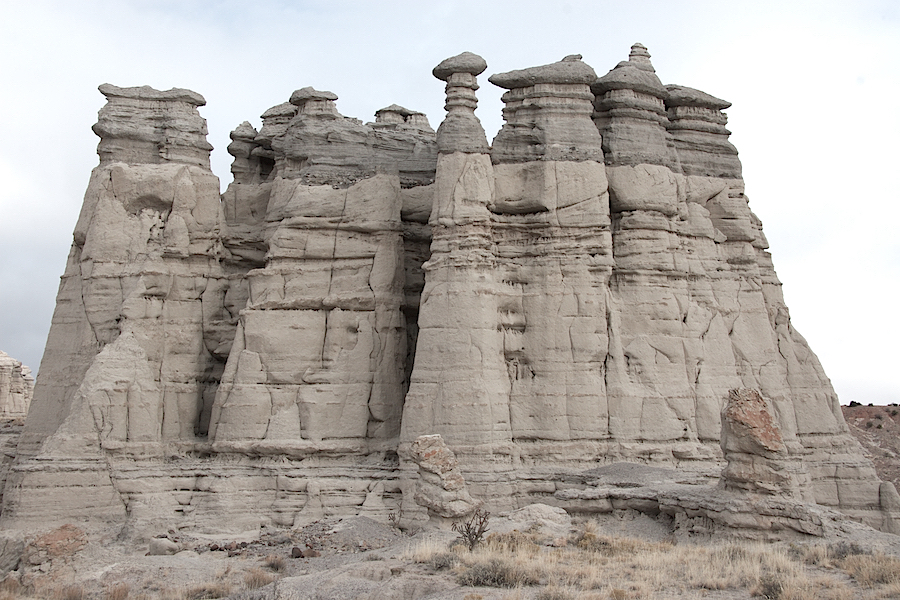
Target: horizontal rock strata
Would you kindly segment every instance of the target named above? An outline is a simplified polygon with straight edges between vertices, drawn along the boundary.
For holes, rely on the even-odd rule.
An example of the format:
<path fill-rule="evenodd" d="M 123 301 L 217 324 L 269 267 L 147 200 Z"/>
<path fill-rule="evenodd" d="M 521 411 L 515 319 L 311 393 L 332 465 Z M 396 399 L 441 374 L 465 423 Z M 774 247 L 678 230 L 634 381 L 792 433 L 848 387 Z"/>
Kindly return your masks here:
<path fill-rule="evenodd" d="M 601 77 L 576 54 L 551 64 L 492 75 L 488 80 L 504 89 L 504 125 L 490 146 L 474 111 L 485 60 L 469 51 L 440 62 L 432 74 L 445 83 L 447 115 L 435 134 L 424 115 L 396 104 L 380 109 L 370 124 L 339 114 L 334 93 L 305 86 L 262 114 L 259 129 L 244 121 L 231 133 L 232 181 L 223 195 L 211 171 L 202 96 L 190 91 L 100 86 L 107 99 L 97 122 L 99 165 L 90 176 L 31 407 L 3 495 L 2 526 L 20 528 L 79 519 L 159 527 L 242 530 L 265 524 L 296 527 L 323 517 L 361 514 L 409 526 L 460 515 L 481 502 L 498 512 L 540 502 L 590 513 L 608 505 L 705 519 L 713 524 L 817 533 L 826 520 L 811 501 L 893 532 L 900 502 L 893 485 L 880 482 L 842 419 L 836 395 L 815 356 L 791 324 L 760 222 L 749 208 L 736 149 L 728 141 L 726 101 L 684 86 L 662 85 L 645 47 L 636 43 L 627 59 Z M 633 488 L 588 483 L 580 473 L 624 460 L 675 469 L 693 482 L 687 491 L 659 481 Z M 451 481 L 421 450 L 437 434 L 458 464 Z"/>

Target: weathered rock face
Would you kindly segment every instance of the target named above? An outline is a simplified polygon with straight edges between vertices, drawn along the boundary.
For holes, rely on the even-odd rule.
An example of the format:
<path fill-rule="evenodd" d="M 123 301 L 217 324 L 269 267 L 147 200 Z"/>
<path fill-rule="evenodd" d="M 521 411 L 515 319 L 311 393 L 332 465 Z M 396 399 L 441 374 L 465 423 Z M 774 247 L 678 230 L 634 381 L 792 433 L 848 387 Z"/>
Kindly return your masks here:
<path fill-rule="evenodd" d="M 94 130 L 101 136 L 99 165 L 92 174 L 60 290 L 34 401 L 19 444 L 19 466 L 10 475 L 5 518 L 24 524 L 43 521 L 56 511 L 74 517 L 123 518 L 127 505 L 111 478 L 109 463 L 115 453 L 130 449 L 142 455 L 150 447 L 192 440 L 206 428 L 219 369 L 206 346 L 208 318 L 215 313 L 221 271 L 218 261 L 221 215 L 218 179 L 209 171 L 205 121 L 196 110 L 205 102 L 198 94 L 185 90 L 156 91 L 149 88 L 120 88 L 104 84 L 100 89 L 108 99 Z M 35 473 L 34 464 L 45 465 Z"/>
<path fill-rule="evenodd" d="M 31 374 L 31 369 L 14 359 L 4 352 L 0 350 L 0 418 L 9 419 L 20 419 L 26 416 L 33 395 L 34 385 L 34 379 Z"/>
<path fill-rule="evenodd" d="M 725 489 L 767 495 L 800 498 L 803 492 L 809 490 L 809 478 L 799 457 L 789 456 L 778 424 L 775 419 L 771 403 L 754 390 L 744 389 L 729 390 L 727 401 L 722 411 L 722 429 L 720 443 L 727 465 L 722 473 L 722 484 Z"/>
<path fill-rule="evenodd" d="M 298 525 L 326 516 L 399 514 L 404 525 L 429 518 L 418 497 L 437 515 L 454 515 L 445 480 L 428 495 L 419 436 L 441 435 L 467 483 L 466 507 L 483 500 L 496 512 L 541 501 L 584 510 L 591 493 L 572 491 L 570 474 L 621 460 L 671 467 L 714 483 L 728 458 L 724 494 L 768 493 L 770 499 L 743 503 L 745 512 L 784 498 L 812 500 L 891 530 L 899 497 L 882 484 L 846 429 L 835 394 L 805 340 L 792 328 L 759 221 L 748 208 L 738 157 L 725 128 L 728 103 L 688 87 L 662 85 L 643 46 L 636 44 L 627 60 L 601 78 L 575 54 L 556 63 L 494 75 L 489 80 L 505 90 L 504 126 L 490 147 L 474 111 L 483 58 L 467 52 L 443 61 L 432 73 L 445 83 L 447 116 L 435 135 L 423 114 L 395 105 L 379 110 L 370 125 L 339 115 L 335 94 L 306 86 L 263 114 L 259 132 L 245 121 L 232 133 L 233 181 L 222 196 L 210 171 L 201 96 L 186 90 L 100 87 L 108 99 L 96 126 L 101 160 L 91 179 L 62 285 L 32 407 L 3 498 L 2 524 L 12 527 L 84 518 L 209 528 Z M 760 401 L 726 411 L 724 435 L 721 414 L 730 389 L 758 389 Z M 762 419 L 778 439 L 748 434 Z"/>
<path fill-rule="evenodd" d="M 419 436 L 410 446 L 410 456 L 418 468 L 418 479 L 414 499 L 416 503 L 427 509 L 431 516 L 449 519 L 456 519 L 470 515 L 480 504 L 471 497 L 459 468 L 459 463 L 454 454 L 444 443 L 440 435 Z"/>

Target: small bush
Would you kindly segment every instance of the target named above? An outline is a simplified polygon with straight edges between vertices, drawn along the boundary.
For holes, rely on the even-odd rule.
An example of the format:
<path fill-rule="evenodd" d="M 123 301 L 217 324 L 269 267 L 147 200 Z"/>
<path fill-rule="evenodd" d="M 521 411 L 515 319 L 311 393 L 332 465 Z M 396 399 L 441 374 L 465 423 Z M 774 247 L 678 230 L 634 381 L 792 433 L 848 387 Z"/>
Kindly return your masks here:
<path fill-rule="evenodd" d="M 60 600 L 84 600 L 85 596 L 84 588 L 79 585 L 70 585 L 57 592 L 57 598 Z"/>
<path fill-rule="evenodd" d="M 634 539 L 598 535 L 587 531 L 576 541 L 579 548 L 606 556 L 633 556 L 638 554 L 669 549 L 670 545 L 666 543 L 652 543 Z"/>
<path fill-rule="evenodd" d="M 477 508 L 468 521 L 458 521 L 453 523 L 452 530 L 460 535 L 460 540 L 470 551 L 483 541 L 483 538 L 488 529 L 489 512 Z"/>
<path fill-rule="evenodd" d="M 232 586 L 227 583 L 218 583 L 213 583 L 197 584 L 189 587 L 184 590 L 181 595 L 182 600 L 211 600 L 226 597 L 231 594 Z"/>
<path fill-rule="evenodd" d="M 890 411 L 890 415 L 893 417 L 898 415 L 899 414 L 897 409 L 893 409 Z"/>
<path fill-rule="evenodd" d="M 881 420 L 883 419 L 883 415 L 881 414 L 877 414 L 873 417 L 876 419 Z"/>
<path fill-rule="evenodd" d="M 535 597 L 535 600 L 574 600 L 575 596 L 566 589 L 553 586 L 550 586 L 540 591 Z"/>
<path fill-rule="evenodd" d="M 873 422 L 871 421 L 867 421 L 865 425 L 865 426 L 867 429 L 872 427 L 873 426 Z"/>
<path fill-rule="evenodd" d="M 864 555 L 869 554 L 866 550 L 854 543 L 842 542 L 828 546 L 828 554 L 830 558 L 840 560 L 852 556 Z"/>
<path fill-rule="evenodd" d="M 877 585 L 899 583 L 900 579 L 900 559 L 881 554 L 865 555 L 858 554 L 849 556 L 842 561 L 840 566 L 863 587 L 873 587 Z"/>
<path fill-rule="evenodd" d="M 120 583 L 118 584 L 108 586 L 105 592 L 105 600 L 125 600 L 129 597 L 130 591 L 130 586 L 126 583 Z"/>
<path fill-rule="evenodd" d="M 283 557 L 273 554 L 265 557 L 264 562 L 265 566 L 272 571 L 277 572 L 283 572 L 286 566 L 286 563 Z"/>
<path fill-rule="evenodd" d="M 535 535 L 521 532 L 514 530 L 514 531 L 502 533 L 492 533 L 487 536 L 485 541 L 491 549 L 498 551 L 510 553 L 516 553 L 533 554 L 540 550 L 539 545 L 534 541 Z"/>
<path fill-rule="evenodd" d="M 435 570 L 449 569 L 455 566 L 458 562 L 458 558 L 453 552 L 443 552 L 441 553 L 436 553 L 427 561 L 429 566 L 430 566 Z"/>
<path fill-rule="evenodd" d="M 530 573 L 523 568 L 506 559 L 496 558 L 490 558 L 469 566 L 458 575 L 457 579 L 458 585 L 475 586 L 498 587 L 512 588 L 525 585 L 533 585 L 538 582 L 533 573 Z"/>
<path fill-rule="evenodd" d="M 245 573 L 243 578 L 245 587 L 251 590 L 260 588 L 273 582 L 276 578 L 271 574 L 266 572 L 258 568 L 252 568 Z"/>
<path fill-rule="evenodd" d="M 23 587 L 17 578 L 11 574 L 8 574 L 0 583 L 0 599 L 11 598 L 17 598 L 22 591 L 22 587 Z"/>
<path fill-rule="evenodd" d="M 850 401 L 849 406 L 850 407 L 854 407 L 861 406 L 861 403 L 860 403 L 856 401 Z"/>
<path fill-rule="evenodd" d="M 770 600 L 777 600 L 781 599 L 784 591 L 784 585 L 779 577 L 773 574 L 765 574 L 760 579 L 757 585 L 752 592 L 753 596 L 761 597 Z"/>

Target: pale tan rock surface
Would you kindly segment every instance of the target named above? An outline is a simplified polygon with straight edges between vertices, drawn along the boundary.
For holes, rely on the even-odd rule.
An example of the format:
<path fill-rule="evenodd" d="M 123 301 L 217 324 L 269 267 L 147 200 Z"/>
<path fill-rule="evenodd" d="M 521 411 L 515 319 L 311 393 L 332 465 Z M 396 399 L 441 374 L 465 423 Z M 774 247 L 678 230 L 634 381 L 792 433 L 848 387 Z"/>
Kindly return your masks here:
<path fill-rule="evenodd" d="M 792 327 L 759 220 L 749 209 L 736 151 L 728 140 L 726 102 L 691 88 L 661 84 L 645 47 L 635 44 L 628 59 L 601 77 L 576 54 L 552 64 L 493 75 L 489 80 L 504 88 L 504 125 L 491 147 L 474 112 L 485 59 L 467 52 L 443 61 L 432 73 L 445 84 L 447 115 L 435 134 L 424 115 L 395 104 L 378 110 L 373 124 L 340 115 L 334 93 L 305 86 L 263 114 L 259 132 L 245 121 L 232 132 L 233 180 L 223 195 L 209 167 L 202 96 L 190 91 L 100 86 L 107 99 L 96 126 L 100 162 L 88 184 L 32 404 L 3 496 L 2 525 L 20 528 L 78 520 L 244 532 L 264 525 L 302 527 L 318 519 L 362 514 L 415 527 L 430 518 L 415 498 L 421 477 L 412 447 L 419 436 L 439 435 L 457 460 L 471 499 L 505 513 L 539 501 L 588 512 L 591 498 L 661 508 L 661 491 L 573 492 L 570 476 L 624 460 L 673 469 L 714 485 L 729 453 L 755 479 L 757 454 L 746 452 L 732 424 L 722 440 L 722 409 L 732 388 L 757 389 L 782 443 L 764 457 L 793 470 L 790 481 L 774 482 L 775 496 L 743 501 L 739 514 L 784 514 L 771 503 L 813 501 L 892 531 L 900 498 L 882 483 L 848 431 L 829 381 L 805 341 Z"/>
<path fill-rule="evenodd" d="M 22 419 L 26 416 L 33 396 L 34 386 L 34 379 L 31 374 L 31 369 L 0 350 L 0 419 Z"/>

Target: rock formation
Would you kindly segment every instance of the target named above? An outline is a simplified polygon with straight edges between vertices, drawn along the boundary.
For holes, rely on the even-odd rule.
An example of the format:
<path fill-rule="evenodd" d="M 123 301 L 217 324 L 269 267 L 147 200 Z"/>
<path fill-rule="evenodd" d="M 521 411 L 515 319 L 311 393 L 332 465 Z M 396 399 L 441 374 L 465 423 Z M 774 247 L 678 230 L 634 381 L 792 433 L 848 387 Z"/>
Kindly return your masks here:
<path fill-rule="evenodd" d="M 0 350 L 0 419 L 23 419 L 27 414 L 33 394 L 34 386 L 34 379 L 31 374 L 31 369 L 14 359 L 4 352 Z"/>
<path fill-rule="evenodd" d="M 799 457 L 789 455 L 779 426 L 774 416 L 771 403 L 755 390 L 737 389 L 729 391 L 728 399 L 722 411 L 722 427 L 720 443 L 727 465 L 722 473 L 722 485 L 727 490 L 801 499 L 803 493 L 809 491 L 809 478 Z"/>
<path fill-rule="evenodd" d="M 636 43 L 628 59 L 600 78 L 577 54 L 552 64 L 492 75 L 488 80 L 504 89 L 504 126 L 490 146 L 474 111 L 485 60 L 469 52 L 444 60 L 432 73 L 445 84 L 447 115 L 435 134 L 423 114 L 395 105 L 378 110 L 373 124 L 340 115 L 334 93 L 305 86 L 263 114 L 259 132 L 245 121 L 231 133 L 232 181 L 223 195 L 209 165 L 202 97 L 192 91 L 100 86 L 107 99 L 96 126 L 100 163 L 91 177 L 59 296 L 32 407 L 4 495 L 1 524 L 12 528 L 76 518 L 197 528 L 299 526 L 324 516 L 399 514 L 405 526 L 426 520 L 419 436 L 441 435 L 474 497 L 499 512 L 543 501 L 574 511 L 590 511 L 572 475 L 623 460 L 680 470 L 713 488 L 728 458 L 724 494 L 769 492 L 770 502 L 809 500 L 892 530 L 897 494 L 880 481 L 848 431 L 830 383 L 803 338 L 792 328 L 761 225 L 748 207 L 737 152 L 728 140 L 726 102 L 692 88 L 661 84 L 646 48 Z M 770 447 L 745 433 L 759 422 L 781 435 Z M 737 389 L 755 410 L 721 412 L 731 390 Z"/>
<path fill-rule="evenodd" d="M 418 479 L 414 499 L 417 504 L 426 508 L 431 516 L 448 519 L 458 519 L 469 515 L 480 505 L 470 495 L 459 467 L 459 463 L 454 454 L 444 443 L 440 435 L 425 435 L 417 438 L 410 447 L 410 455 L 418 468 Z"/>

